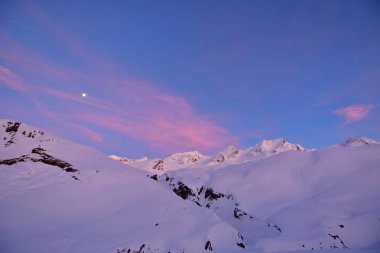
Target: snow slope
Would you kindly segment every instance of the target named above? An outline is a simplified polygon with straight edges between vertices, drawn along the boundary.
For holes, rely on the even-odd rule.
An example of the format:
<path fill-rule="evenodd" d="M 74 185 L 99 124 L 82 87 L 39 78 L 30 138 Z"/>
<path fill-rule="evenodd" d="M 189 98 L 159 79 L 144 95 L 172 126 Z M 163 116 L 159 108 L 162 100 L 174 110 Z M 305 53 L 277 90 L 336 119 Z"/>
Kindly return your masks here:
<path fill-rule="evenodd" d="M 146 173 L 112 160 L 106 156 L 90 148 L 64 140 L 17 122 L 2 120 L 0 124 L 1 141 L 0 146 L 0 252 L 78 252 L 82 253 L 91 252 L 203 252 L 212 248 L 216 252 L 239 252 L 244 249 L 238 244 L 243 242 L 237 230 L 211 211 L 199 207 L 190 202 L 182 200 L 170 190 L 147 177 Z M 273 228 L 264 228 L 264 235 Z"/>
<path fill-rule="evenodd" d="M 356 250 L 374 247 L 380 251 L 380 146 L 378 142 L 365 137 L 352 137 L 342 144 L 324 149 L 307 151 L 299 145 L 288 143 L 282 139 L 262 142 L 254 147 L 241 151 L 232 146 L 203 162 L 194 163 L 190 166 L 167 167 L 167 171 L 157 171 L 148 166 L 141 169 L 151 172 L 152 178 L 171 189 L 179 184 L 189 188 L 186 198 L 200 206 L 212 209 L 222 219 L 228 222 L 244 236 L 245 243 L 265 252 L 277 252 L 309 249 L 352 249 Z M 279 235 L 258 240 L 252 234 L 253 228 L 245 223 L 239 224 L 228 214 L 234 211 L 234 207 L 238 207 L 238 214 L 244 214 L 242 218 L 249 216 L 267 221 L 281 230 Z M 206 196 L 205 189 L 212 189 L 216 197 L 211 200 Z"/>
<path fill-rule="evenodd" d="M 239 203 L 239 207 L 246 212 L 262 219 L 269 220 L 279 226 L 283 232 L 276 238 L 266 238 L 256 243 L 257 247 L 267 251 L 275 251 L 329 248 L 349 248 L 353 249 L 370 247 L 380 242 L 380 145 L 373 146 L 326 149 L 312 152 L 287 152 L 260 161 L 231 166 L 212 170 L 207 169 L 199 170 L 197 174 L 189 169 L 167 173 L 174 178 L 180 178 L 182 182 L 191 188 L 210 187 L 216 191 L 232 194 Z"/>
<path fill-rule="evenodd" d="M 2 119 L 0 128 L 0 252 L 55 252 L 93 253 L 102 252 L 172 252 L 229 252 L 294 252 L 303 253 L 312 250 L 326 252 L 357 252 L 374 253 L 380 251 L 380 144 L 363 137 L 352 139 L 345 144 L 320 150 L 306 151 L 298 144 L 291 144 L 282 139 L 262 142 L 251 148 L 240 150 L 232 146 L 214 156 L 205 156 L 196 151 L 174 154 L 164 159 L 144 159 L 133 161 L 113 157 L 116 161 L 90 148 L 65 140 L 23 124 Z"/>

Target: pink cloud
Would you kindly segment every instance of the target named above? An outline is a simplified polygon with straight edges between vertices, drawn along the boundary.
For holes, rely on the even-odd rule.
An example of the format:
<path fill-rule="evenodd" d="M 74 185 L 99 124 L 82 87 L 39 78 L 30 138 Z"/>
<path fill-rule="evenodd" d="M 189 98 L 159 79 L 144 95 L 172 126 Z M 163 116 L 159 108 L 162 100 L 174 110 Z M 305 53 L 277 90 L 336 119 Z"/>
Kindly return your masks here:
<path fill-rule="evenodd" d="M 15 74 L 9 69 L 5 67 L 1 66 L 0 67 L 0 80 L 2 84 L 7 86 L 15 90 L 20 92 L 24 92 L 28 91 L 29 87 L 28 86 L 20 77 Z"/>
<path fill-rule="evenodd" d="M 370 112 L 374 107 L 374 106 L 370 104 L 365 104 L 367 105 L 353 105 L 338 109 L 334 111 L 334 114 L 341 116 L 343 116 L 346 120 L 346 124 L 349 123 L 361 120 L 368 116 Z"/>
<path fill-rule="evenodd" d="M 41 88 L 41 92 L 42 91 L 49 94 L 61 99 L 73 101 L 80 103 L 86 104 L 91 106 L 103 109 L 109 109 L 105 102 L 103 102 L 94 98 L 88 97 L 84 98 L 79 92 L 76 94 L 71 93 L 51 88 Z"/>
<path fill-rule="evenodd" d="M 0 49 L 0 59 L 7 63 L 7 65 L 22 71 L 24 75 L 35 76 L 53 81 L 56 83 L 67 83 L 75 81 L 79 81 L 83 83 L 86 83 L 90 81 L 89 77 L 84 73 L 75 69 L 61 65 L 45 56 L 37 51 L 33 50 L 22 45 L 13 39 L 10 34 L 5 31 L 0 29 L 0 40 L 2 43 Z M 43 86 L 43 83 L 39 83 L 39 86 Z"/>
<path fill-rule="evenodd" d="M 224 146 L 230 143 L 235 143 L 237 140 L 230 136 L 226 130 L 202 119 L 194 117 L 195 122 L 181 120 L 175 121 L 165 117 L 156 117 L 145 121 L 135 120 L 113 116 L 86 114 L 77 116 L 79 119 L 105 128 L 114 131 L 142 140 L 154 147 L 158 147 L 167 151 L 173 151 L 195 149 L 210 150 Z"/>
<path fill-rule="evenodd" d="M 114 62 L 96 52 L 92 52 L 82 43 L 74 38 L 51 20 L 40 8 L 36 7 L 31 9 L 32 16 L 38 20 L 47 28 L 46 37 L 46 42 L 59 43 L 83 63 L 87 64 L 91 71 L 85 72 L 74 67 L 58 63 L 36 50 L 31 49 L 14 40 L 12 36 L 6 32 L 0 30 L 0 39 L 2 43 L 0 50 L 0 58 L 6 64 L 0 71 L 0 78 L 4 76 L 7 86 L 22 91 L 22 79 L 11 75 L 9 71 L 10 66 L 17 68 L 23 73 L 23 79 L 30 81 L 30 95 L 35 105 L 37 111 L 44 116 L 53 120 L 64 118 L 62 125 L 76 128 L 91 139 L 97 142 L 103 142 L 103 137 L 89 128 L 82 125 L 84 121 L 120 134 L 144 141 L 149 145 L 159 150 L 172 151 L 195 149 L 209 151 L 222 148 L 229 144 L 238 142 L 236 137 L 232 136 L 228 131 L 211 120 L 208 116 L 197 112 L 189 102 L 183 97 L 160 90 L 160 84 L 147 82 L 135 77 L 131 77 Z M 73 120 L 82 120 L 72 125 L 64 123 Z M 88 96 L 84 98 L 80 95 L 84 91 L 88 92 Z M 47 107 L 43 104 L 52 106 Z"/>
<path fill-rule="evenodd" d="M 102 143 L 103 141 L 104 143 L 104 138 L 98 133 L 82 125 L 79 125 L 73 124 L 70 126 L 80 131 L 86 136 L 90 139 L 96 142 Z"/>
<path fill-rule="evenodd" d="M 40 113 L 41 114 L 46 117 L 49 118 L 58 118 L 59 116 L 60 115 L 48 109 L 39 101 L 34 101 L 34 104 L 37 109 Z"/>

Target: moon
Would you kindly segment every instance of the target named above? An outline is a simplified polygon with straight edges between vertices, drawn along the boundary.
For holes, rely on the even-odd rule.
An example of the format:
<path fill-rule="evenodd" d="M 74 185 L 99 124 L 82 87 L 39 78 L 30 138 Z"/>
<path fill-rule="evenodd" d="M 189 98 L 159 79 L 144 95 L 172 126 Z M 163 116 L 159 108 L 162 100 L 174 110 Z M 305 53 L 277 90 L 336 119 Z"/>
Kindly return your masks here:
<path fill-rule="evenodd" d="M 82 97 L 86 97 L 87 95 L 84 91 L 82 94 Z"/>

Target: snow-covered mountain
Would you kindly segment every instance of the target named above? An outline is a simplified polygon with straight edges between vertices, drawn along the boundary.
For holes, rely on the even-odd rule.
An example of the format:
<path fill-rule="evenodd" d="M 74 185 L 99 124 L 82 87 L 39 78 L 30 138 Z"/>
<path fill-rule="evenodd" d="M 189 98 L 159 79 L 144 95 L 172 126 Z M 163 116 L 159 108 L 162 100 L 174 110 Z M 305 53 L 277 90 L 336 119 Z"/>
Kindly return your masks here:
<path fill-rule="evenodd" d="M 152 172 L 152 171 L 156 171 L 157 174 L 161 174 L 167 171 L 176 170 L 186 168 L 221 167 L 233 164 L 240 164 L 248 162 L 255 161 L 262 159 L 287 151 L 305 151 L 305 148 L 298 144 L 292 144 L 282 138 L 271 140 L 264 140 L 255 146 L 244 149 L 239 149 L 235 146 L 231 145 L 224 150 L 212 156 L 206 156 L 197 151 L 193 151 L 181 153 L 175 153 L 165 158 L 148 159 L 147 157 L 135 160 L 114 155 L 108 156 L 113 159 L 127 164 L 133 167 Z"/>
<path fill-rule="evenodd" d="M 266 140 L 251 148 L 240 150 L 232 146 L 213 156 L 205 156 L 196 151 L 173 154 L 163 159 L 146 159 L 132 160 L 119 157 L 110 158 L 88 147 L 65 140 L 21 123 L 5 120 L 1 120 L 0 128 L 0 252 L 92 252 L 130 253 L 135 252 L 229 252 L 307 252 L 311 250 L 327 252 L 359 252 L 374 253 L 380 250 L 380 145 L 374 141 L 363 137 L 350 140 L 341 145 L 319 150 L 306 151 L 299 144 L 291 144 L 283 139 Z"/>
<path fill-rule="evenodd" d="M 366 137 L 362 137 L 358 136 L 360 137 L 351 137 L 346 140 L 342 145 L 343 146 L 347 146 L 354 147 L 370 145 L 376 144 L 380 144 L 380 143 L 374 140 L 370 139 Z"/>

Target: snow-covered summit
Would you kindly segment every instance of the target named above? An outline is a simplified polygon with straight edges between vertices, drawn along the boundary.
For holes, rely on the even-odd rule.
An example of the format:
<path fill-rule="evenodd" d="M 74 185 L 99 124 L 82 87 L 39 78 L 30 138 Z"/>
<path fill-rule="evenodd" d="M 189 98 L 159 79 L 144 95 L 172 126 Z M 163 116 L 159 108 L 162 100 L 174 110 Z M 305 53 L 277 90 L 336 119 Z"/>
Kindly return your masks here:
<path fill-rule="evenodd" d="M 37 142 L 52 141 L 59 138 L 52 135 L 48 134 L 41 130 L 36 129 L 23 123 L 15 121 L 0 119 L 0 134 L 2 146 L 8 147 L 18 143 L 16 142 Z"/>
<path fill-rule="evenodd" d="M 268 140 L 264 140 L 255 146 L 256 153 L 257 152 L 277 153 L 293 150 L 298 151 L 305 151 L 305 148 L 298 144 L 294 144 L 290 143 L 283 138 L 276 138 L 278 139 Z"/>
<path fill-rule="evenodd" d="M 166 171 L 171 171 L 186 168 L 201 168 L 208 167 L 215 168 L 222 167 L 233 164 L 240 164 L 252 161 L 257 161 L 287 151 L 305 151 L 305 148 L 298 144 L 294 144 L 290 143 L 283 138 L 278 138 L 271 140 L 264 140 L 256 145 L 245 149 L 238 149 L 235 145 L 230 145 L 222 151 L 212 156 L 206 156 L 197 151 L 192 151 L 172 154 L 166 158 L 146 159 L 133 160 L 116 156 L 110 156 L 110 158 L 126 163 L 130 166 L 148 171 L 157 171 L 158 174 L 162 174 Z"/>
<path fill-rule="evenodd" d="M 305 151 L 305 148 L 298 144 L 294 144 L 290 143 L 283 138 L 278 138 L 271 140 L 264 140 L 259 143 L 255 146 L 240 150 L 233 146 L 230 146 L 225 150 L 217 155 L 212 163 L 214 164 L 217 163 L 223 166 L 229 164 L 240 164 L 245 163 L 251 161 L 256 161 L 267 158 L 271 156 L 276 155 L 283 152 L 290 151 Z"/>
<path fill-rule="evenodd" d="M 366 137 L 361 136 L 357 137 L 350 137 L 341 145 L 347 147 L 347 146 L 351 147 L 355 147 L 371 145 L 379 145 L 380 143 L 376 141 Z"/>
<path fill-rule="evenodd" d="M 238 155 L 239 151 L 236 146 L 231 145 L 226 148 L 226 149 L 214 156 L 213 163 L 215 163 L 219 164 L 224 162 L 232 158 L 234 158 Z"/>
<path fill-rule="evenodd" d="M 128 163 L 133 161 L 133 160 L 128 158 L 115 155 L 109 155 L 109 156 L 111 159 L 125 163 Z"/>
<path fill-rule="evenodd" d="M 204 158 L 204 155 L 197 151 L 190 151 L 188 152 L 176 153 L 172 154 L 167 158 L 168 160 L 177 161 L 179 164 L 184 165 L 188 165 L 196 162 Z"/>
<path fill-rule="evenodd" d="M 137 162 L 142 162 L 148 160 L 148 157 L 146 156 L 136 159 L 132 159 L 128 158 L 115 155 L 109 155 L 109 158 L 114 159 L 112 160 L 120 161 L 120 162 L 128 164 L 128 163 Z"/>

